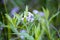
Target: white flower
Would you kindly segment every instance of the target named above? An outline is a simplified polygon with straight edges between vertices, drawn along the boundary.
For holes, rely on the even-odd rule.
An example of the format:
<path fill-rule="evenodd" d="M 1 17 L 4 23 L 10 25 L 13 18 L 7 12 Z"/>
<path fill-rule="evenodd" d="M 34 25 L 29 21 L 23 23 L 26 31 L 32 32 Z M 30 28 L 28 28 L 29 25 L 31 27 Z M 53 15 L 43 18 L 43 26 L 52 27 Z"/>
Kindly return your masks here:
<path fill-rule="evenodd" d="M 28 22 L 33 22 L 34 20 L 34 15 L 30 12 L 28 12 L 28 14 L 24 16 L 24 18 L 21 19 L 24 20 L 25 17 L 26 19 Z"/>
<path fill-rule="evenodd" d="M 40 12 L 37 10 L 33 10 L 34 15 L 35 14 L 38 14 Z"/>
<path fill-rule="evenodd" d="M 31 12 L 28 12 L 28 15 L 29 17 L 34 16 Z"/>
<path fill-rule="evenodd" d="M 21 18 L 22 22 L 24 19 L 25 18 Z"/>
<path fill-rule="evenodd" d="M 34 20 L 34 18 L 27 17 L 27 21 L 29 22 L 33 22 Z"/>
<path fill-rule="evenodd" d="M 40 12 L 37 10 L 33 10 L 34 15 L 35 14 L 39 14 L 40 16 L 44 16 L 44 12 Z"/>
<path fill-rule="evenodd" d="M 33 22 L 34 20 L 34 15 L 30 12 L 28 12 L 28 16 L 26 18 L 28 22 Z"/>

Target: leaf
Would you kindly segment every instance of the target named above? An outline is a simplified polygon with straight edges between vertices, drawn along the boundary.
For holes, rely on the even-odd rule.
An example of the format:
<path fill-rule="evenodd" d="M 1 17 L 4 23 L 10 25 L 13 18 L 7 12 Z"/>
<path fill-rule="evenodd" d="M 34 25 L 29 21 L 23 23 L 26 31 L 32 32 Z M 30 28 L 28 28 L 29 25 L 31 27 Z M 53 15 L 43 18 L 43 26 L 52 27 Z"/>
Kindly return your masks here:
<path fill-rule="evenodd" d="M 24 14 L 15 14 L 15 16 L 17 20 L 16 26 L 18 26 L 20 23 L 22 19 L 23 15 Z"/>
<path fill-rule="evenodd" d="M 9 20 L 9 22 L 13 24 L 12 22 L 12 18 L 7 14 L 5 14 L 7 19 Z"/>
<path fill-rule="evenodd" d="M 60 12 L 58 12 L 52 16 L 49 20 L 50 23 L 52 19 L 57 16 Z"/>
<path fill-rule="evenodd" d="M 38 27 L 35 27 L 35 39 L 38 40 L 40 35 L 40 23 L 38 23 Z"/>
<path fill-rule="evenodd" d="M 8 14 L 6 14 L 6 18 L 7 18 L 9 22 L 7 26 L 13 31 L 13 32 L 18 33 L 17 28 L 15 28 L 15 25 L 14 25 L 12 20 Z"/>
<path fill-rule="evenodd" d="M 47 21 L 49 17 L 49 10 L 47 9 L 42 8 L 44 13 L 46 14 L 44 14 L 46 19 Z"/>
<path fill-rule="evenodd" d="M 28 13 L 28 6 L 26 6 L 26 8 L 24 12 L 24 17 L 26 17 Z"/>

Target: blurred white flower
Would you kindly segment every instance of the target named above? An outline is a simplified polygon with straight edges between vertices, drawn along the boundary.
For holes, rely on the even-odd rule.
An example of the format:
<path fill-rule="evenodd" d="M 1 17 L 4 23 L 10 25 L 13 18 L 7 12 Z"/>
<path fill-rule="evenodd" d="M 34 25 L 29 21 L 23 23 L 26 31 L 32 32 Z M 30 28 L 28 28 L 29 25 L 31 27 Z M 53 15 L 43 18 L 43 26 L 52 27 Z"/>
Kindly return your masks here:
<path fill-rule="evenodd" d="M 37 10 L 33 10 L 34 15 L 35 14 L 38 14 L 40 12 Z"/>
<path fill-rule="evenodd" d="M 24 20 L 24 18 L 26 18 L 27 21 L 29 22 L 33 22 L 34 20 L 34 15 L 30 12 L 28 12 L 28 14 L 24 16 L 25 17 L 23 18 L 20 20 Z"/>
<path fill-rule="evenodd" d="M 29 22 L 33 22 L 34 20 L 34 18 L 31 18 L 27 17 L 27 21 Z"/>
<path fill-rule="evenodd" d="M 18 8 L 20 7 L 15 7 L 11 10 L 10 15 L 12 17 L 14 17 L 15 14 L 13 13 L 18 13 L 20 9 Z"/>
<path fill-rule="evenodd" d="M 22 22 L 24 19 L 25 18 L 21 18 Z"/>
<path fill-rule="evenodd" d="M 28 12 L 28 16 L 26 18 L 28 22 L 33 22 L 34 20 L 34 15 L 30 12 Z"/>

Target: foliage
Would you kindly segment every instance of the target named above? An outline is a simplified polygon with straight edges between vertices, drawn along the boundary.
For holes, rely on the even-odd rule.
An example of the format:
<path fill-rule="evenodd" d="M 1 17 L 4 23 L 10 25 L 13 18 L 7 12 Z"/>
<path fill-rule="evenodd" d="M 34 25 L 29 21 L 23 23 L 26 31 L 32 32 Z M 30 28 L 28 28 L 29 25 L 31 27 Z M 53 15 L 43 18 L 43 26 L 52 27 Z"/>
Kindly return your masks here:
<path fill-rule="evenodd" d="M 33 14 L 34 15 L 34 21 L 30 22 L 30 21 L 27 21 L 27 19 L 26 18 L 28 14 L 28 7 L 26 7 L 26 9 L 23 14 L 17 14 L 15 13 L 15 16 L 12 18 L 8 14 L 5 14 L 8 22 L 6 26 L 7 26 L 8 30 L 10 30 L 8 34 L 9 40 L 12 40 L 13 37 L 12 37 L 13 34 L 17 35 L 17 37 L 15 38 L 16 40 L 19 39 L 20 40 L 21 39 L 21 36 L 24 36 L 24 40 L 56 40 L 59 39 L 59 38 L 56 39 L 55 37 L 56 37 L 54 31 L 56 32 L 55 30 L 53 30 L 53 28 L 50 25 L 51 24 L 51 20 L 60 13 L 58 12 L 49 19 L 49 12 L 48 9 L 45 9 L 43 8 L 43 11 L 44 11 L 44 16 L 43 17 L 37 14 Z M 26 30 L 26 32 L 20 32 L 21 30 Z M 11 32 L 12 29 L 13 33 Z M 22 18 L 25 18 L 22 20 Z M 48 15 L 46 16 L 46 15 Z M 23 17 L 23 16 L 25 16 Z M 18 29 L 20 29 L 18 30 Z M 24 15 L 23 14 L 24 14 Z M 12 38 L 11 37 L 12 37 Z"/>
<path fill-rule="evenodd" d="M 0 40 L 60 40 L 60 26 L 59 28 L 60 24 L 60 14 L 59 16 L 60 11 L 59 13 L 60 7 L 60 2 L 59 4 L 60 1 L 58 0 L 17 0 L 19 1 L 15 0 L 0 0 L 0 32 L 1 36 L 0 34 Z M 44 12 L 39 12 L 39 11 L 43 11 Z M 25 6 L 26 6 L 26 10 L 25 7 Z M 27 7 L 26 5 L 28 5 Z M 29 9 L 28 7 L 28 6 L 29 6 Z M 36 9 L 38 10 L 35 10 Z"/>

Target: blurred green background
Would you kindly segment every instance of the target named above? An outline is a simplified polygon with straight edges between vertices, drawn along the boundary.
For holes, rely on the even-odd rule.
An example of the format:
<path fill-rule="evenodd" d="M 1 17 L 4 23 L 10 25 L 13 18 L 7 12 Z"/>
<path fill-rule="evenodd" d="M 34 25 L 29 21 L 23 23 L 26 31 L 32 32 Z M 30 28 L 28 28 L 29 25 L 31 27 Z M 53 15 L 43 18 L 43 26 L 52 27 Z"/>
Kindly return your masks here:
<path fill-rule="evenodd" d="M 48 9 L 50 13 L 49 17 L 50 15 L 50 17 L 56 13 L 58 11 L 60 11 L 60 0 L 0 0 L 0 21 L 5 24 L 7 24 L 7 20 L 6 19 L 5 14 L 9 14 L 14 7 L 19 7 L 20 9 L 19 13 L 20 12 L 24 12 L 25 7 L 26 9 L 26 4 L 29 8 L 30 13 L 31 12 L 36 9 L 36 10 L 41 11 L 42 11 L 42 7 L 47 8 L 48 8 Z M 59 15 L 55 17 L 52 21 L 52 24 L 59 30 L 60 30 L 60 13 Z M 6 31 L 6 30 L 5 29 L 5 31 Z M 59 31 L 59 32 L 60 32 L 60 31 Z"/>
<path fill-rule="evenodd" d="M 42 7 L 47 8 L 49 9 L 50 12 L 50 16 L 54 15 L 54 13 L 56 13 L 57 11 L 60 11 L 60 0 L 5 0 L 5 2 L 4 3 L 2 3 L 2 0 L 0 1 L 0 21 L 4 21 L 2 20 L 2 15 L 4 15 L 5 13 L 10 13 L 13 8 L 18 6 L 20 8 L 20 12 L 23 12 L 27 4 L 29 6 L 29 11 L 33 11 L 35 8 L 36 10 L 42 11 Z M 53 21 L 53 23 L 55 26 L 60 26 L 60 14 L 58 16 L 55 17 Z M 4 0 L 3 0 L 4 1 Z"/>

